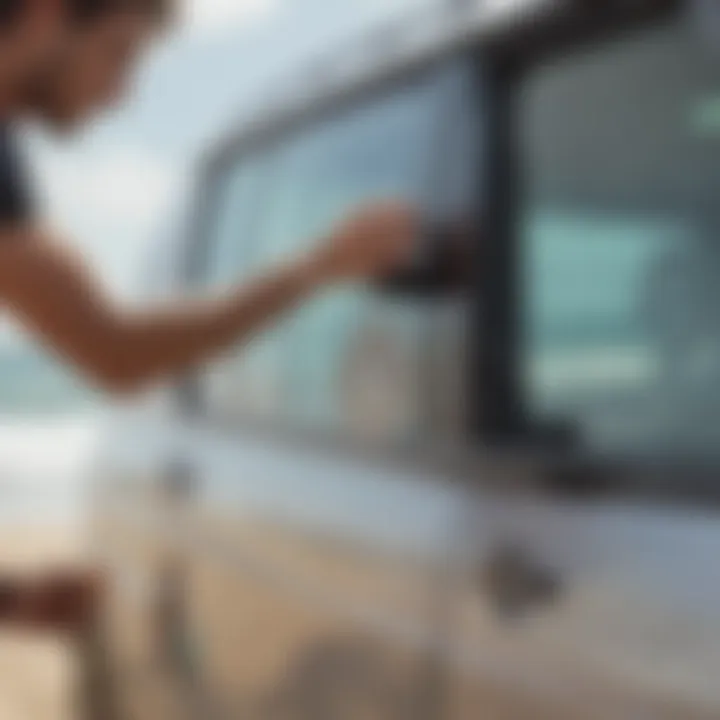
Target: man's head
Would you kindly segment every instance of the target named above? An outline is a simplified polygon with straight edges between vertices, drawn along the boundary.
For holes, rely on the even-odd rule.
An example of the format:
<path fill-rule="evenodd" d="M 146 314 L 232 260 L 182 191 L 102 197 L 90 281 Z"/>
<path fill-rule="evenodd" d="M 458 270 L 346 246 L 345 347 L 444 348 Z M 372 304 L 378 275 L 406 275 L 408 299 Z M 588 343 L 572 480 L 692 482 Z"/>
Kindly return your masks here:
<path fill-rule="evenodd" d="M 136 61 L 148 42 L 169 17 L 175 0 L 24 0 L 9 0 L 20 6 L 14 19 L 2 21 L 6 28 L 14 26 L 16 42 L 20 39 L 21 67 L 17 73 L 19 94 L 27 110 L 59 127 L 71 127 L 121 99 Z"/>

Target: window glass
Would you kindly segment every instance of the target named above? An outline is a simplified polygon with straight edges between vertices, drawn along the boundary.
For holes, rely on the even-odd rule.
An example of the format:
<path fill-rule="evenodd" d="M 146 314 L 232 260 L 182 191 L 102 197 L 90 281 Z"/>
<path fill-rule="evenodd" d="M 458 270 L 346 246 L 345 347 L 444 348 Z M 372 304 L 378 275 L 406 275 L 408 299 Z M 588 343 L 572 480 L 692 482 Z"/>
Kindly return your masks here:
<path fill-rule="evenodd" d="M 421 399 L 419 393 L 424 322 L 422 310 L 412 304 L 393 301 L 359 287 L 329 291 L 298 310 L 242 351 L 233 370 L 233 412 L 360 434 L 379 435 L 388 440 L 417 432 L 421 420 Z M 253 248 L 238 255 L 245 272 L 259 272 L 308 249 L 357 206 L 374 199 L 398 198 L 421 203 L 426 195 L 434 152 L 433 135 L 441 108 L 438 86 L 426 82 L 306 129 L 273 148 L 268 156 L 270 178 L 262 194 L 261 208 L 252 233 Z"/>
<path fill-rule="evenodd" d="M 213 220 L 211 224 L 212 238 L 208 245 L 208 254 L 206 262 L 206 273 L 211 283 L 216 286 L 231 284 L 237 280 L 239 276 L 246 275 L 251 265 L 250 254 L 254 247 L 251 238 L 257 216 L 257 208 L 264 182 L 266 178 L 269 164 L 268 159 L 260 160 L 254 157 L 247 157 L 228 171 L 221 181 Z"/>
<path fill-rule="evenodd" d="M 222 176 L 209 229 L 210 234 L 205 261 L 205 272 L 206 284 L 217 290 L 229 287 L 246 277 L 251 269 L 254 245 L 251 241 L 254 233 L 258 204 L 264 184 L 267 180 L 269 160 L 246 156 L 242 161 L 228 169 Z M 221 414 L 226 415 L 241 401 L 240 392 L 241 388 L 235 381 L 235 377 L 241 370 L 244 360 L 239 353 L 230 353 L 227 358 L 213 364 L 205 376 L 205 388 L 208 404 Z"/>
<path fill-rule="evenodd" d="M 720 98 L 720 70 L 686 26 L 662 27 L 547 66 L 532 76 L 524 89 L 522 109 L 526 191 L 522 220 L 524 268 L 525 382 L 527 403 L 536 421 L 568 421 L 585 444 L 599 450 L 625 451 L 690 450 L 714 451 L 720 438 L 720 202 L 720 116 L 711 112 Z"/>
<path fill-rule="evenodd" d="M 295 360 L 290 370 L 291 412 L 307 423 L 340 423 L 349 417 L 350 383 L 363 383 L 367 391 L 388 392 L 391 377 L 396 377 L 399 384 L 382 408 L 378 405 L 377 421 L 387 419 L 393 399 L 398 409 L 417 398 L 417 389 L 410 386 L 417 377 L 420 352 L 422 313 L 412 306 L 403 306 L 381 299 L 361 289 L 345 289 L 336 291 L 314 301 L 295 316 L 287 338 L 292 347 Z M 313 241 L 361 203 L 377 198 L 392 197 L 420 201 L 427 185 L 434 114 L 426 96 L 400 95 L 386 104 L 360 112 L 324 132 L 320 131 L 314 140 L 318 143 L 314 179 L 305 185 L 293 237 L 302 242 Z M 352 354 L 368 355 L 363 342 L 374 345 L 379 365 L 386 354 L 394 356 L 395 368 L 388 357 L 387 377 L 371 364 L 354 361 Z M 348 365 L 355 365 L 354 378 L 348 377 Z M 354 394 L 355 402 L 360 400 L 361 392 Z M 364 410 L 371 415 L 371 407 Z"/>

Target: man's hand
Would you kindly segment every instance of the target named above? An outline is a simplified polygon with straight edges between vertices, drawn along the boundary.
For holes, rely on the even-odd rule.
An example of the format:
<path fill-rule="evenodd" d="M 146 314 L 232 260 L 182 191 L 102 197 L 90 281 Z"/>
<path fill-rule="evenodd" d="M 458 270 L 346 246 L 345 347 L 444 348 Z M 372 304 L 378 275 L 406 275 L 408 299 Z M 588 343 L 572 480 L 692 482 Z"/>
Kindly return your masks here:
<path fill-rule="evenodd" d="M 335 283 L 371 279 L 380 279 L 410 263 L 418 232 L 417 216 L 406 206 L 398 203 L 379 203 L 366 206 L 339 225 L 326 242 L 311 255 L 310 262 L 320 283 Z"/>

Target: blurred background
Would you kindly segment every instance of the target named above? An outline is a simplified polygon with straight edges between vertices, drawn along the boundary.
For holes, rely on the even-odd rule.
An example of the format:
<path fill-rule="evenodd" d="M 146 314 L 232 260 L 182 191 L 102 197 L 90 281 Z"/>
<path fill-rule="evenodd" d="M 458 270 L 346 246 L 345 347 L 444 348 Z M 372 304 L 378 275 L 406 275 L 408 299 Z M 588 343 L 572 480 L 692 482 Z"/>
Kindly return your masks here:
<path fill-rule="evenodd" d="M 183 693 L 169 693 L 193 717 L 298 720 L 717 720 L 720 655 L 720 526 L 717 522 L 720 335 L 717 292 L 720 165 L 720 2 L 450 0 L 438 4 L 420 39 L 448 27 L 455 42 L 473 22 L 507 37 L 492 72 L 470 52 L 446 56 L 395 88 L 260 153 L 223 158 L 202 283 L 218 287 L 318 235 L 318 228 L 368 194 L 394 190 L 445 209 L 479 244 L 484 265 L 472 292 L 429 300 L 360 290 L 321 299 L 248 351 L 214 364 L 180 392 L 154 394 L 138 407 L 106 402 L 5 320 L 0 327 L 0 557 L 2 568 L 27 570 L 84 560 L 87 549 L 102 550 L 114 578 L 112 638 L 134 698 L 173 675 Z M 58 140 L 30 127 L 24 142 L 48 216 L 57 229 L 82 249 L 113 293 L 129 303 L 144 303 L 171 286 L 199 158 L 250 107 L 276 90 L 277 78 L 369 29 L 422 8 L 422 0 L 185 0 L 183 20 L 142 67 L 133 101 L 76 138 Z M 77 645 L 0 633 L 0 718 L 70 719 L 79 666 Z M 257 202 L 272 208 L 247 247 L 238 241 Z M 513 156 L 510 119 L 516 122 L 523 193 L 506 161 Z M 127 716 L 171 720 L 185 716 L 166 708 Z M 395 50 L 391 32 L 359 60 Z M 91 518 L 101 533 L 88 543 Z M 474 227 L 482 198 L 484 227 Z"/>

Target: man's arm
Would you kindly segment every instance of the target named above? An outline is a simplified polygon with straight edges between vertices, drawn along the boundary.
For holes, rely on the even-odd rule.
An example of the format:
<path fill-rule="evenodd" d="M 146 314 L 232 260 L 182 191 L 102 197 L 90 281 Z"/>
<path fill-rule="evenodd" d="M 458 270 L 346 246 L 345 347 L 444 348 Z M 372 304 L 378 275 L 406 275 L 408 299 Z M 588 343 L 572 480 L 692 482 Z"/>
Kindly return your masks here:
<path fill-rule="evenodd" d="M 392 270 L 409 256 L 415 229 L 409 212 L 393 204 L 370 207 L 347 221 L 312 252 L 222 297 L 192 301 L 144 312 L 128 312 L 114 305 L 94 281 L 78 257 L 34 231 L 13 230 L 19 237 L 5 237 L 0 243 L 0 299 L 28 328 L 105 389 L 121 393 L 137 390 L 156 380 L 185 371 L 209 359 L 238 342 L 246 341 L 281 315 L 329 284 L 379 276 Z"/>

